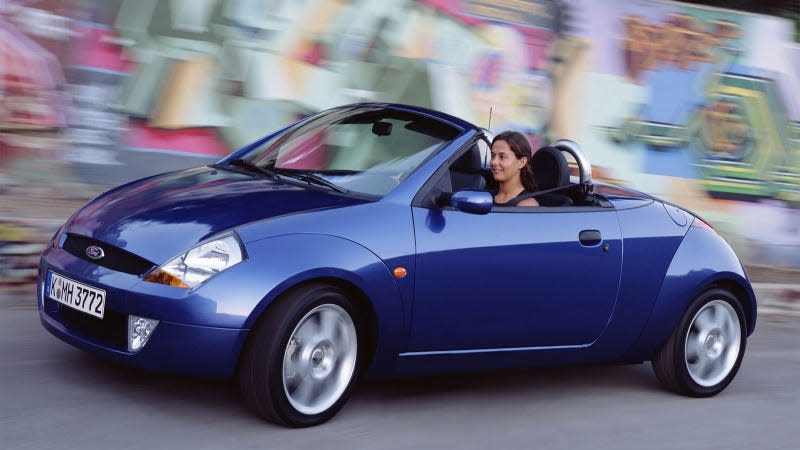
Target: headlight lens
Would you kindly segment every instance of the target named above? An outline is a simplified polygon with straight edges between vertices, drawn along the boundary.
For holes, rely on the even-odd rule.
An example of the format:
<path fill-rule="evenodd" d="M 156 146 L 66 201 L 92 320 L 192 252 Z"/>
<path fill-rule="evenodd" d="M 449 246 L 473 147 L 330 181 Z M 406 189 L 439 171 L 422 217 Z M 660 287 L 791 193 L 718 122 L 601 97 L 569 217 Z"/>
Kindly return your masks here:
<path fill-rule="evenodd" d="M 53 235 L 48 243 L 48 247 L 50 247 L 57 248 L 60 243 L 60 239 L 62 235 L 65 225 L 62 225 Z"/>
<path fill-rule="evenodd" d="M 188 251 L 174 258 L 151 272 L 145 277 L 145 281 L 153 282 L 178 287 L 191 288 L 196 286 L 218 273 L 231 267 L 243 260 L 242 246 L 236 235 L 231 234 L 211 241 L 200 244 Z"/>

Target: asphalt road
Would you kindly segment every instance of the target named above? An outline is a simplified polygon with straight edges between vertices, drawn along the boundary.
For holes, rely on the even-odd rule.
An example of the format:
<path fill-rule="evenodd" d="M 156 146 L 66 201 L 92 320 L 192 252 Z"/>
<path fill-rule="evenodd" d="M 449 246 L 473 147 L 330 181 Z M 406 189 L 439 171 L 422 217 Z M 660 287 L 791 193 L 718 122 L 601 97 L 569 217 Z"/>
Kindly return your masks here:
<path fill-rule="evenodd" d="M 741 370 L 731 387 L 710 400 L 686 398 L 662 391 L 649 365 L 572 367 L 486 375 L 441 376 L 362 383 L 339 415 L 326 424 L 311 429 L 288 430 L 260 420 L 243 408 L 234 383 L 153 374 L 110 365 L 57 340 L 42 328 L 25 290 L 0 302 L 0 448 L 5 449 L 286 449 L 616 449 L 798 449 L 800 438 L 800 317 L 762 316 L 749 345 Z"/>

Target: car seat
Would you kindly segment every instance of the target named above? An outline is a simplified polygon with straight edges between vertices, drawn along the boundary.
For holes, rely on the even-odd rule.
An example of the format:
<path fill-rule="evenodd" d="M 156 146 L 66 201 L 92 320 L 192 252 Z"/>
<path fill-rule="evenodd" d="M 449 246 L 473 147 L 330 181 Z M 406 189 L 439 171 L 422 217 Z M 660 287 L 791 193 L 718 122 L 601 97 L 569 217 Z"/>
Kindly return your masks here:
<path fill-rule="evenodd" d="M 481 157 L 480 150 L 477 144 L 474 144 L 452 164 L 449 171 L 452 189 L 452 192 L 457 192 L 463 190 L 468 190 L 481 191 L 486 189 L 486 181 L 481 172 Z"/>
<path fill-rule="evenodd" d="M 571 185 L 570 178 L 569 167 L 565 157 L 559 149 L 550 146 L 546 146 L 537 150 L 532 156 L 531 161 L 531 165 L 533 176 L 537 186 L 537 191 L 548 191 L 562 186 L 567 187 Z M 541 206 L 570 206 L 572 203 L 572 199 L 561 191 L 549 192 L 534 196 Z"/>

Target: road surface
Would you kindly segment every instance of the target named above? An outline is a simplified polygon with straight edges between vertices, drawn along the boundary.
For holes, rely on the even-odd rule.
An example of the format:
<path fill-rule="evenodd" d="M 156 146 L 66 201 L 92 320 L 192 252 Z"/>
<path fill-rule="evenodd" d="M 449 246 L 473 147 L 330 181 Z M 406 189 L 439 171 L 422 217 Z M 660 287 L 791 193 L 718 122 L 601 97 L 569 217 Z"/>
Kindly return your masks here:
<path fill-rule="evenodd" d="M 5 449 L 257 449 L 615 449 L 798 449 L 800 436 L 800 316 L 761 316 L 737 379 L 722 394 L 710 399 L 689 399 L 661 390 L 649 364 L 558 368 L 485 375 L 462 375 L 376 381 L 359 384 L 348 404 L 332 421 L 312 429 L 290 430 L 260 420 L 243 407 L 234 383 L 155 374 L 114 366 L 61 342 L 42 329 L 28 290 L 0 291 L 0 335 L 0 448 Z"/>

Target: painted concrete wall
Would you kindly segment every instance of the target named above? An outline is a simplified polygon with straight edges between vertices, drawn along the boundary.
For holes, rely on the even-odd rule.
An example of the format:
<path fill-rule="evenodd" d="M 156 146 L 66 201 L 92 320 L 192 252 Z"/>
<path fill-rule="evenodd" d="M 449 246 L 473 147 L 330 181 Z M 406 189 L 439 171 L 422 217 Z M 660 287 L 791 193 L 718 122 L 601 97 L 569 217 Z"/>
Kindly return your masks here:
<path fill-rule="evenodd" d="M 70 2 L 9 0 L 0 10 L 0 30 L 4 35 L 0 74 L 0 172 L 6 179 L 37 175 L 24 167 L 29 159 L 48 159 L 65 165 L 80 181 L 111 185 L 156 172 L 216 159 L 264 134 L 308 114 L 345 103 L 376 100 L 409 103 L 441 109 L 488 127 L 494 130 L 514 129 L 526 133 L 536 146 L 564 137 L 580 142 L 593 163 L 595 176 L 664 197 L 703 214 L 729 239 L 747 262 L 800 267 L 800 46 L 793 42 L 793 23 L 773 17 L 659 1 L 409 0 L 378 2 L 367 0 L 127 0 Z"/>

